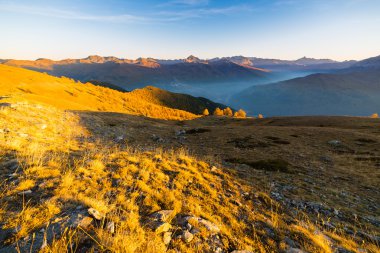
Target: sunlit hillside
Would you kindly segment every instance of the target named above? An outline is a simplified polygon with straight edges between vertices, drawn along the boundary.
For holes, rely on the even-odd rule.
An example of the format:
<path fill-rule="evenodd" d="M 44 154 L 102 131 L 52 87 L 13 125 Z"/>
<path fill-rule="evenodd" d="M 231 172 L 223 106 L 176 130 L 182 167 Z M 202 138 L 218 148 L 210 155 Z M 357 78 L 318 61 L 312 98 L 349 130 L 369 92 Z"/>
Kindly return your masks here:
<path fill-rule="evenodd" d="M 148 117 L 167 119 L 192 119 L 196 117 L 194 114 L 181 110 L 174 109 L 163 106 L 151 97 L 146 97 L 137 93 L 125 93 L 87 83 L 81 83 L 65 77 L 58 78 L 45 74 L 19 68 L 2 65 L 0 65 L 0 94 L 6 97 L 10 101 L 28 101 L 46 104 L 62 109 L 69 110 L 80 110 L 103 111 L 129 113 L 127 114 L 150 116 Z"/>
<path fill-rule="evenodd" d="M 160 149 L 145 150 L 125 145 L 122 140 L 101 140 L 92 131 L 103 131 L 94 121 L 91 131 L 82 124 L 78 115 L 48 106 L 29 104 L 14 104 L 0 109 L 0 162 L 1 166 L 0 213 L 2 252 L 199 252 L 297 252 L 295 248 L 301 248 L 308 252 L 335 252 L 336 247 L 354 252 L 378 252 L 378 247 L 368 241 L 358 242 L 342 231 L 330 230 L 315 224 L 306 216 L 289 214 L 264 191 L 260 191 L 235 176 L 235 172 L 227 169 L 212 159 L 197 158 L 182 150 L 164 151 Z"/>

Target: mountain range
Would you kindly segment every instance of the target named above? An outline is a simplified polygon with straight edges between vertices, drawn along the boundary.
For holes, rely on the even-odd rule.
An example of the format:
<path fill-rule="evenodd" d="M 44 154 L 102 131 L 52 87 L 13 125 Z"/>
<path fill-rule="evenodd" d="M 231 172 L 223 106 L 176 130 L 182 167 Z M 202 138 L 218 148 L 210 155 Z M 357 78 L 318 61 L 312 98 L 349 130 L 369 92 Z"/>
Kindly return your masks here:
<path fill-rule="evenodd" d="M 269 115 L 353 115 L 364 116 L 380 111 L 380 56 L 360 61 L 355 63 L 348 68 L 337 70 L 331 73 L 320 73 L 261 86 L 253 86 L 235 95 L 231 100 L 231 104 L 238 104 L 250 112 L 256 111 Z"/>
<path fill-rule="evenodd" d="M 375 57 L 359 61 L 345 61 L 341 62 L 328 59 L 317 59 L 304 57 L 294 61 L 238 56 L 207 59 L 201 59 L 192 55 L 184 59 L 167 60 L 148 58 L 139 58 L 134 60 L 111 57 L 103 57 L 94 55 L 81 59 L 68 59 L 57 61 L 46 59 L 38 59 L 34 61 L 16 60 L 2 60 L 2 64 L 44 72 L 59 77 L 63 76 L 84 82 L 89 82 L 121 91 L 129 91 L 149 86 L 154 86 L 174 92 L 190 94 L 197 97 L 204 97 L 221 103 L 212 103 L 211 110 L 229 104 L 236 108 L 244 108 L 251 116 L 260 113 L 267 115 L 367 115 L 380 111 L 380 57 Z M 199 114 L 201 109 L 212 102 L 208 100 L 191 107 L 191 112 Z"/>

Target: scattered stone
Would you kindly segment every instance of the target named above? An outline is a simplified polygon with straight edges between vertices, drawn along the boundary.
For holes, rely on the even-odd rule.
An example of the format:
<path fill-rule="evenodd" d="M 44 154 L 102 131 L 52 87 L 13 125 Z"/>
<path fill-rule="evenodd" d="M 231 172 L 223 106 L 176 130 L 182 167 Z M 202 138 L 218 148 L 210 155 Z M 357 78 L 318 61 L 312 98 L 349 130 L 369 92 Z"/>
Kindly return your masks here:
<path fill-rule="evenodd" d="M 198 228 L 193 227 L 192 229 L 191 227 L 190 233 L 194 234 L 193 235 L 197 234 L 201 232 Z"/>
<path fill-rule="evenodd" d="M 332 140 L 328 141 L 328 143 L 329 145 L 337 147 L 341 145 L 341 141 L 337 140 Z"/>
<path fill-rule="evenodd" d="M 347 249 L 342 247 L 338 247 L 335 252 L 336 253 L 354 253 L 354 251 L 351 251 Z"/>
<path fill-rule="evenodd" d="M 4 245 L 5 244 L 4 242 L 13 236 L 13 233 L 14 235 L 16 231 L 13 229 L 8 228 L 10 229 L 8 229 L 0 228 L 0 245 Z"/>
<path fill-rule="evenodd" d="M 172 227 L 169 223 L 157 221 L 156 222 L 150 223 L 152 228 L 153 228 L 156 233 L 158 234 L 166 232 L 168 232 L 171 228 Z"/>
<path fill-rule="evenodd" d="M 298 248 L 290 248 L 286 250 L 286 253 L 306 253 L 306 252 Z"/>
<path fill-rule="evenodd" d="M 124 135 L 120 135 L 122 136 L 118 136 L 115 138 L 115 142 L 117 143 L 120 143 L 124 141 L 125 137 Z"/>
<path fill-rule="evenodd" d="M 93 218 L 92 218 L 88 216 L 85 217 L 78 222 L 78 226 L 84 228 L 88 228 L 92 223 L 93 222 Z"/>
<path fill-rule="evenodd" d="M 98 220 L 101 220 L 105 218 L 105 215 L 101 213 L 95 209 L 93 208 L 89 208 L 88 211 L 89 214 L 93 217 Z"/>
<path fill-rule="evenodd" d="M 184 129 L 177 131 L 176 131 L 175 135 L 178 136 L 185 135 L 186 134 L 186 130 L 182 130 Z"/>
<path fill-rule="evenodd" d="M 211 234 L 216 234 L 220 232 L 220 228 L 215 224 L 209 221 L 199 217 L 193 216 L 177 216 L 176 223 L 181 226 L 187 229 L 187 225 L 191 219 L 194 222 L 190 222 L 193 226 L 193 228 L 195 228 L 199 230 L 201 230 L 201 227 L 203 227 L 208 230 Z"/>
<path fill-rule="evenodd" d="M 18 195 L 28 195 L 32 194 L 32 191 L 31 190 L 27 190 L 25 191 L 19 192 Z"/>
<path fill-rule="evenodd" d="M 154 134 L 152 136 L 152 140 L 156 142 L 160 142 L 160 143 L 164 141 L 162 137 L 161 139 L 161 137 Z"/>
<path fill-rule="evenodd" d="M 47 126 L 46 124 L 42 124 L 41 127 L 42 130 L 44 130 L 48 127 Z"/>
<path fill-rule="evenodd" d="M 108 221 L 106 225 L 106 230 L 110 233 L 112 234 L 115 233 L 115 223 L 112 221 Z"/>
<path fill-rule="evenodd" d="M 165 232 L 163 235 L 163 241 L 165 245 L 167 245 L 171 242 L 172 236 L 172 232 Z"/>
<path fill-rule="evenodd" d="M 16 159 L 12 159 L 8 161 L 3 163 L 2 164 L 1 166 L 13 171 L 14 170 L 16 170 L 19 166 L 18 160 Z"/>
<path fill-rule="evenodd" d="M 29 135 L 25 133 L 19 133 L 18 135 L 23 138 L 25 138 L 29 137 Z"/>
<path fill-rule="evenodd" d="M 10 107 L 13 105 L 10 103 L 0 103 L 0 108 L 3 107 Z"/>
<path fill-rule="evenodd" d="M 285 243 L 291 248 L 296 248 L 297 246 L 296 242 L 295 242 L 291 239 L 289 237 L 285 237 L 284 240 Z"/>
<path fill-rule="evenodd" d="M 231 202 L 231 203 L 237 206 L 241 207 L 243 205 L 237 200 L 233 199 L 229 201 Z"/>
<path fill-rule="evenodd" d="M 322 162 L 329 164 L 333 164 L 333 159 L 331 157 L 327 156 L 321 156 L 320 159 Z"/>
<path fill-rule="evenodd" d="M 191 242 L 193 240 L 194 236 L 193 234 L 186 230 L 186 231 L 183 232 L 182 237 L 183 241 L 187 243 Z"/>
<path fill-rule="evenodd" d="M 171 218 L 174 211 L 172 210 L 161 210 L 159 211 L 158 211 L 150 215 L 150 218 L 154 220 L 163 221 L 161 222 L 166 222 Z"/>
<path fill-rule="evenodd" d="M 12 179 L 17 177 L 19 175 L 16 173 L 11 173 L 13 174 L 9 174 L 8 177 Z"/>

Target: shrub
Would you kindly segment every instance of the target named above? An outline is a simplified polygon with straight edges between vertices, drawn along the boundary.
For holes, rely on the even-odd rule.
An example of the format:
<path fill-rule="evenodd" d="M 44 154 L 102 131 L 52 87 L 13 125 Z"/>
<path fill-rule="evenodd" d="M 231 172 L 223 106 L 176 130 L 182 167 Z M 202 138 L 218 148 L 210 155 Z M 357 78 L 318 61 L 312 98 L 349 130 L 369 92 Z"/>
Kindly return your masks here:
<path fill-rule="evenodd" d="M 205 109 L 204 110 L 202 114 L 204 116 L 208 116 L 209 114 L 209 112 L 207 108 Z"/>
<path fill-rule="evenodd" d="M 216 108 L 213 114 L 213 115 L 218 116 L 223 116 L 224 113 L 223 112 L 220 108 Z"/>
<path fill-rule="evenodd" d="M 260 119 L 264 118 L 265 117 L 261 114 L 259 114 L 258 117 Z"/>
<path fill-rule="evenodd" d="M 378 113 L 375 113 L 371 115 L 370 118 L 379 118 L 379 117 Z"/>
<path fill-rule="evenodd" d="M 223 110 L 223 114 L 226 116 L 231 117 L 233 116 L 233 114 L 232 110 L 228 107 Z"/>
<path fill-rule="evenodd" d="M 244 110 L 240 109 L 234 113 L 234 117 L 243 118 L 247 117 L 246 116 L 246 112 Z"/>

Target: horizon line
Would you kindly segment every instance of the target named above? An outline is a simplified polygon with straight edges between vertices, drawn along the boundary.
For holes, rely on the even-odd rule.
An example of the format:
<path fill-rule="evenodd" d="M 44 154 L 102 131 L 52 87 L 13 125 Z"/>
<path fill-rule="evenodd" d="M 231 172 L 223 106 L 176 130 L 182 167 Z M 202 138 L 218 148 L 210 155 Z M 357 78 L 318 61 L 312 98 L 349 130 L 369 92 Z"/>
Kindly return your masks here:
<path fill-rule="evenodd" d="M 0 57 L 0 60 L 5 60 L 36 61 L 41 59 L 45 59 L 55 61 L 61 61 L 71 59 L 84 59 L 88 58 L 92 56 L 98 56 L 103 58 L 110 57 L 114 57 L 123 60 L 125 59 L 130 60 L 136 60 L 141 58 L 145 59 L 164 60 L 181 60 L 186 59 L 191 56 L 193 56 L 202 60 L 207 60 L 218 59 L 233 57 L 238 57 L 255 58 L 271 60 L 292 61 L 303 59 L 303 58 L 321 60 L 332 60 L 337 62 L 356 61 L 364 60 L 373 57 L 380 56 L 380 54 L 365 58 L 357 59 L 352 59 L 338 60 L 331 58 L 321 57 L 315 58 L 317 57 L 309 57 L 305 55 L 301 57 L 290 59 L 277 58 L 269 57 L 247 56 L 240 54 L 231 55 L 227 56 L 221 56 L 209 57 L 205 58 L 196 56 L 195 54 L 191 54 L 185 57 L 172 58 L 150 57 L 143 57 L 141 56 L 136 58 L 130 57 L 122 57 L 114 55 L 105 55 L 95 54 L 91 54 L 84 57 L 77 57 L 57 58 L 53 58 L 55 57 L 49 58 L 44 57 L 34 58 L 26 58 L 22 59 L 18 58 L 4 58 Z"/>

